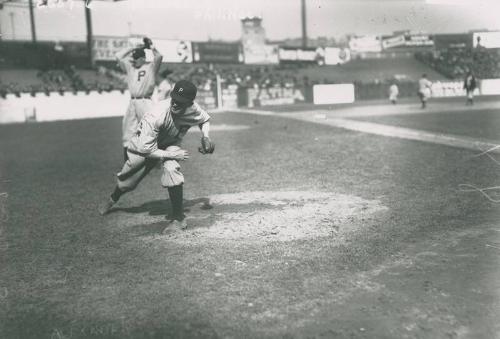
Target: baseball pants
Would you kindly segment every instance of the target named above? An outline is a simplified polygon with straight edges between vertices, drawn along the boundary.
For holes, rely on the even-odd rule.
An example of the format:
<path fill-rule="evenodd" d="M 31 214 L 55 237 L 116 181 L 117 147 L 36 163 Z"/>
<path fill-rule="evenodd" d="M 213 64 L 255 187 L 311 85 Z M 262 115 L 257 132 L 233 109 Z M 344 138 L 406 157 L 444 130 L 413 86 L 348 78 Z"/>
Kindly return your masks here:
<path fill-rule="evenodd" d="M 121 170 L 117 175 L 117 185 L 121 190 L 125 192 L 134 190 L 142 180 L 156 165 L 161 160 L 157 159 L 150 159 L 138 154 L 134 153 L 129 150 L 128 153 L 128 159 L 123 166 Z M 161 181 L 162 186 L 167 188 L 183 184 L 184 182 L 184 177 L 180 170 L 180 166 L 178 162 L 174 160 L 163 161 L 162 168 L 163 171 Z M 170 146 L 165 150 L 176 150 L 181 149 L 177 146 Z"/>

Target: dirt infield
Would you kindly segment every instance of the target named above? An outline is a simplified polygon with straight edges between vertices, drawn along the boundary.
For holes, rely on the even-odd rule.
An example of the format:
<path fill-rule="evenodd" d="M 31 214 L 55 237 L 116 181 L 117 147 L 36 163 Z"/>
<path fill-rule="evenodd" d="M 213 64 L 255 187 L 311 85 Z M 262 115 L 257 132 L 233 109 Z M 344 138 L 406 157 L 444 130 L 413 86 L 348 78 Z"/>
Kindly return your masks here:
<path fill-rule="evenodd" d="M 377 200 L 369 201 L 355 196 L 313 191 L 261 191 L 214 195 L 210 197 L 210 204 L 215 207 L 209 210 L 203 209 L 204 203 L 198 208 L 192 208 L 187 220 L 189 225 L 188 231 L 168 236 L 180 242 L 203 242 L 208 239 L 217 240 L 270 241 L 288 241 L 321 237 L 334 236 L 338 238 L 342 234 L 353 230 L 355 222 L 369 218 L 377 212 L 388 209 Z"/>

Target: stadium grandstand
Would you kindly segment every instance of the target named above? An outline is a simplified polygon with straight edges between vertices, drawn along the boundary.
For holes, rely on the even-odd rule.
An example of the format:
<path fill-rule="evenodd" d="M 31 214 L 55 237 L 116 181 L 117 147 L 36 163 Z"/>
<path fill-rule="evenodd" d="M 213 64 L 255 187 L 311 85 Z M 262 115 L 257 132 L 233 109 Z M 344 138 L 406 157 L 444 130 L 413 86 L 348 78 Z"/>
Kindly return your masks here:
<path fill-rule="evenodd" d="M 217 97 L 217 80 L 222 89 L 236 86 L 238 94 L 251 89 L 288 88 L 300 90 L 306 101 L 312 101 L 312 86 L 319 84 L 331 84 L 352 83 L 356 86 L 356 99 L 370 99 L 385 97 L 389 83 L 396 81 L 400 84 L 401 96 L 415 96 L 416 81 L 424 72 L 434 81 L 460 80 L 468 70 L 473 70 L 478 78 L 484 79 L 500 77 L 498 49 L 486 48 L 473 42 L 474 32 L 457 35 L 412 33 L 408 31 L 396 32 L 392 35 L 373 38 L 356 36 L 350 37 L 347 43 L 332 46 L 292 47 L 274 42 L 270 44 L 266 37 L 262 18 L 250 17 L 241 19 L 241 40 L 236 42 L 208 41 L 201 42 L 176 40 L 152 39 L 160 42 L 160 51 L 164 56 L 162 68 L 171 70 L 170 80 L 175 81 L 182 78 L 190 79 L 198 86 Z M 89 25 L 87 42 L 62 41 L 36 41 L 35 28 L 32 28 L 32 40 L 0 40 L 0 95 L 4 98 L 9 94 L 18 96 L 22 93 L 45 93 L 86 92 L 96 91 L 100 93 L 118 90 L 124 92 L 126 88 L 123 74 L 114 61 L 114 55 L 118 50 L 117 46 L 124 46 L 138 40 L 139 36 L 121 37 L 109 37 L 93 36 Z M 25 1 L 3 1 L 1 5 L 14 3 L 34 8 Z M 247 100 L 238 100 L 238 105 L 248 104 Z M 85 11 L 90 18 L 90 10 Z"/>

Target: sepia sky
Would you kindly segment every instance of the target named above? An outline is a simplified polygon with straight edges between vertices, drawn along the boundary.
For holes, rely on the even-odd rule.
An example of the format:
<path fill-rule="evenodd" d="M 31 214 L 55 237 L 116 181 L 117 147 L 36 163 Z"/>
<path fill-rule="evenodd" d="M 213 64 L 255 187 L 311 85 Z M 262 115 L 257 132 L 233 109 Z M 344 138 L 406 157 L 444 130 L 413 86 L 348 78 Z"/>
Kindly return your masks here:
<path fill-rule="evenodd" d="M 198 40 L 205 40 L 209 38 L 223 40 L 238 40 L 241 32 L 239 19 L 243 16 L 252 15 L 261 15 L 268 39 L 276 40 L 291 37 L 301 37 L 300 0 L 184 0 L 180 1 L 164 0 L 126 0 L 114 3 L 99 1 L 92 2 L 92 14 L 93 30 L 95 35 L 125 36 L 130 33 L 150 36 L 154 38 Z M 500 21 L 495 17 L 500 11 L 500 1 L 490 0 L 307 0 L 308 33 L 310 37 L 324 36 L 337 37 L 350 33 L 361 34 L 388 34 L 395 30 L 407 29 L 431 33 L 442 33 L 465 32 L 472 29 L 500 29 Z M 61 8 L 36 8 L 35 15 L 38 40 L 71 40 L 84 41 L 86 35 L 83 2 L 78 0 L 67 0 Z M 0 29 L 4 39 L 30 39 L 29 11 L 25 8 L 6 4 L 0 12 Z"/>

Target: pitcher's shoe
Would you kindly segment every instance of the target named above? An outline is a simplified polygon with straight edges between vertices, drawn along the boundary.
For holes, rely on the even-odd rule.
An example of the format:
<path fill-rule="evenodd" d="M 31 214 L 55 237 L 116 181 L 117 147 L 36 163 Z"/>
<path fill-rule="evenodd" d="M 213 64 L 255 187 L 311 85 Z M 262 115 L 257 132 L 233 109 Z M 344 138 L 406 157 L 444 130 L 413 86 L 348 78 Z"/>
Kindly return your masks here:
<path fill-rule="evenodd" d="M 116 203 L 115 201 L 110 198 L 108 198 L 105 202 L 100 205 L 98 209 L 100 215 L 104 216 L 105 215 L 109 212 Z"/>
<path fill-rule="evenodd" d="M 167 226 L 162 232 L 162 234 L 166 235 L 178 232 L 178 231 L 182 231 L 187 229 L 187 223 L 185 219 L 181 220 L 176 220 L 174 219 L 169 222 Z"/>

